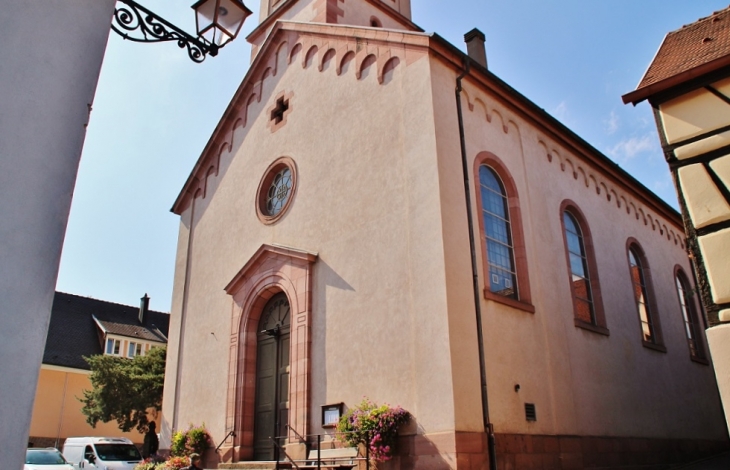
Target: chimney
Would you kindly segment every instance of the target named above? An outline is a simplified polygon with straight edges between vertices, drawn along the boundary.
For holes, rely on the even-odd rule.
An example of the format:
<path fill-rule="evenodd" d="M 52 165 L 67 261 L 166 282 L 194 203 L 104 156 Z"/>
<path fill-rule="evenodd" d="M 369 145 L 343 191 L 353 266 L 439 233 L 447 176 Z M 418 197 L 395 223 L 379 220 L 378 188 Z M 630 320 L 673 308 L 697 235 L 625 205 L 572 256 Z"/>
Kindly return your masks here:
<path fill-rule="evenodd" d="M 141 325 L 145 324 L 144 323 L 145 317 L 147 313 L 149 310 L 149 298 L 146 292 L 144 296 L 141 299 L 139 312 L 139 316 L 138 318 Z"/>
<path fill-rule="evenodd" d="M 463 36 L 467 46 L 467 54 L 472 60 L 487 69 L 487 60 L 485 46 L 485 36 L 478 28 L 474 28 Z"/>

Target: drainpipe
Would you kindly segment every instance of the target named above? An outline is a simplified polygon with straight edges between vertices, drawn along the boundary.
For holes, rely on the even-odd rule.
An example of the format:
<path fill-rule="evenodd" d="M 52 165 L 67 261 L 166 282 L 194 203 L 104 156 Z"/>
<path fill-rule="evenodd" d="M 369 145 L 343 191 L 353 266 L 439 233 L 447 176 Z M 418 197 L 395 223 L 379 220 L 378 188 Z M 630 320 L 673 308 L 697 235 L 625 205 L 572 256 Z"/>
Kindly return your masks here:
<path fill-rule="evenodd" d="M 467 155 L 461 100 L 462 80 L 470 71 L 471 57 L 465 56 L 465 68 L 456 80 L 456 87 L 455 91 L 461 152 L 462 167 L 463 171 L 466 207 L 471 258 L 472 282 L 476 320 L 481 386 L 481 398 L 483 425 L 488 438 L 489 470 L 497 470 L 494 430 L 489 415 L 485 353 L 480 295 L 474 232 L 474 225 L 471 204 L 471 195 L 468 168 Z"/>

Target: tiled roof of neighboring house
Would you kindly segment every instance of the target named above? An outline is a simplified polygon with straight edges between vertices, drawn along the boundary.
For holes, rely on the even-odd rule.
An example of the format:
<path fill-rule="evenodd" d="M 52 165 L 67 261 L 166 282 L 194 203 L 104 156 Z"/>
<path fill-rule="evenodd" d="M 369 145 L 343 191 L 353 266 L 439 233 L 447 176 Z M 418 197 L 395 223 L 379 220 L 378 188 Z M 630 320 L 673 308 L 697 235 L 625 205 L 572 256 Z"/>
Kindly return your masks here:
<path fill-rule="evenodd" d="M 138 324 L 132 324 L 101 320 L 95 316 L 95 318 L 103 329 L 110 334 L 125 336 L 127 337 L 159 342 L 166 342 L 167 340 L 166 335 L 154 325 L 147 328 Z"/>
<path fill-rule="evenodd" d="M 715 13 L 667 34 L 654 59 L 635 91 L 624 96 L 624 102 L 631 102 L 636 103 L 655 93 L 665 90 L 677 84 L 671 81 L 679 76 L 685 76 L 686 80 L 727 65 L 730 58 L 730 7 Z"/>
<path fill-rule="evenodd" d="M 44 354 L 43 363 L 47 364 L 88 370 L 89 366 L 82 357 L 103 353 L 100 332 L 94 317 L 100 322 L 116 326 L 120 325 L 131 329 L 123 331 L 147 331 L 151 340 L 164 342 L 169 329 L 169 314 L 155 311 L 148 311 L 145 317 L 144 325 L 140 325 L 138 319 L 139 307 L 128 306 L 70 294 L 56 292 L 54 299 Z M 109 333 L 133 337 L 136 336 L 122 333 L 120 328 Z M 150 332 L 158 331 L 163 337 Z"/>

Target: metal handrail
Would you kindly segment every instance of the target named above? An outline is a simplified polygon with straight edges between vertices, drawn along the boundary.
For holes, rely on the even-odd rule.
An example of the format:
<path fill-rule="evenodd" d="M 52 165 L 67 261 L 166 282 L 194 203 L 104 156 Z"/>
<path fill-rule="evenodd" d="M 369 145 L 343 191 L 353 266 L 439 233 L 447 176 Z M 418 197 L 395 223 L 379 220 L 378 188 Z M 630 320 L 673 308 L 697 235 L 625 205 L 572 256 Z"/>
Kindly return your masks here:
<path fill-rule="evenodd" d="M 225 442 L 228 438 L 230 436 L 235 437 L 235 432 L 236 431 L 232 430 L 228 432 L 228 433 L 223 439 L 217 447 L 216 447 L 215 451 L 217 454 L 220 448 Z"/>
<path fill-rule="evenodd" d="M 269 437 L 275 445 L 277 450 L 283 453 L 287 460 L 298 470 L 299 470 L 299 467 L 294 460 L 288 455 L 286 451 L 277 441 L 278 438 L 274 437 Z M 278 453 L 275 456 L 275 468 L 278 470 L 279 468 L 279 458 Z"/>
<path fill-rule="evenodd" d="M 298 437 L 301 442 L 306 444 L 306 439 L 299 434 L 291 425 L 287 424 L 286 427 L 290 430 Z"/>
<path fill-rule="evenodd" d="M 317 446 L 317 468 L 321 470 L 321 452 L 320 454 L 322 439 L 323 436 L 331 436 L 331 434 L 308 434 L 303 436 L 288 425 L 286 426 L 293 431 L 299 439 L 306 444 L 308 443 L 307 438 L 316 438 Z M 295 462 L 278 443 L 277 439 L 287 438 L 289 436 L 270 437 L 270 438 L 279 450 L 283 451 L 288 460 L 299 470 L 299 466 Z M 365 458 L 367 470 L 370 470 L 370 466 L 369 437 L 368 441 L 365 445 Z M 354 432 L 341 431 L 337 434 L 349 434 Z M 277 456 L 276 461 L 276 469 L 278 470 L 279 460 Z M 308 457 L 305 461 L 309 461 Z"/>

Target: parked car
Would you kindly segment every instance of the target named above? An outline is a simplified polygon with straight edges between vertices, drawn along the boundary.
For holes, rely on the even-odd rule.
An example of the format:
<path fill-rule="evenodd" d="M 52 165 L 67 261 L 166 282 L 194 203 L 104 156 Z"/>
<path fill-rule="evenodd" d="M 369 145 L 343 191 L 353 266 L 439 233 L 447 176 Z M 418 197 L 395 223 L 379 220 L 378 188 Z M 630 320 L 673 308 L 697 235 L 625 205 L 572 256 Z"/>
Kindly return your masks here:
<path fill-rule="evenodd" d="M 73 470 L 73 466 L 66 461 L 61 452 L 54 448 L 32 448 L 26 450 L 26 456 L 24 470 Z"/>
<path fill-rule="evenodd" d="M 72 464 L 75 470 L 132 470 L 142 459 L 138 450 L 131 440 L 124 438 L 96 437 L 70 437 L 65 440 L 63 448 L 63 455 L 68 462 Z"/>

